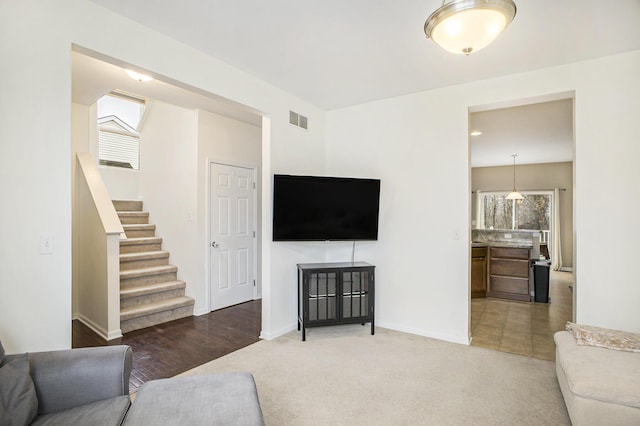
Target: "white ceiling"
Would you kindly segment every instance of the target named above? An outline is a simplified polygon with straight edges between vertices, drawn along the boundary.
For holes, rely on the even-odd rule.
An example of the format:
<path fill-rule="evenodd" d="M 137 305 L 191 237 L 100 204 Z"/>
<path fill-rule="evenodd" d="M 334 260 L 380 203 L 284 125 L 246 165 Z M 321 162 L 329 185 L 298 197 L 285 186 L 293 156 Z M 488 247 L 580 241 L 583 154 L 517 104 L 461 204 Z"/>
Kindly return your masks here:
<path fill-rule="evenodd" d="M 224 61 L 327 110 L 409 93 L 578 61 L 640 48 L 640 0 L 516 0 L 517 14 L 514 21 L 492 45 L 467 57 L 447 53 L 424 36 L 423 27 L 426 17 L 443 3 L 439 0 L 402 0 L 388 1 L 354 0 L 293 1 L 289 0 L 190 0 L 168 1 L 130 0 L 91 0 L 96 3 Z"/>
<path fill-rule="evenodd" d="M 296 2 L 281 0 L 183 0 L 179 2 L 155 1 L 151 7 L 148 0 L 90 0 L 96 3 L 209 54 L 327 110 L 410 93 L 640 49 L 640 0 L 618 0 L 611 2 L 596 0 L 515 0 L 518 10 L 515 20 L 492 45 L 469 56 L 454 55 L 446 52 L 425 37 L 422 29 L 427 16 L 443 3 L 439 0 L 405 0 L 378 2 L 367 0 Z M 508 108 L 504 105 L 485 108 L 470 114 L 471 130 L 481 130 L 483 135 L 471 138 L 471 162 L 474 167 L 512 164 L 511 154 L 518 154 L 517 164 L 568 161 L 573 159 L 573 123 L 572 100 L 555 101 L 534 100 L 531 104 Z M 115 89 L 189 108 L 199 108 L 258 125 L 261 119 L 258 113 L 238 104 L 185 86 L 181 88 L 158 81 L 142 84 L 127 78 L 121 67 L 73 52 L 73 101 L 88 105 Z"/>
<path fill-rule="evenodd" d="M 470 131 L 482 131 L 480 136 L 470 136 L 471 158 L 471 167 L 477 167 L 508 165 L 514 164 L 512 154 L 517 154 L 516 164 L 528 164 L 573 161 L 573 99 L 565 99 L 470 113 Z"/>
<path fill-rule="evenodd" d="M 149 99 L 156 100 L 191 109 L 202 109 L 256 125 L 261 125 L 261 116 L 257 113 L 244 106 L 208 93 L 201 92 L 193 88 L 183 88 L 157 80 L 142 83 L 132 79 L 125 73 L 124 68 L 74 51 L 72 55 L 72 98 L 73 102 L 84 105 L 92 105 L 101 97 L 113 91 L 118 91 Z"/>

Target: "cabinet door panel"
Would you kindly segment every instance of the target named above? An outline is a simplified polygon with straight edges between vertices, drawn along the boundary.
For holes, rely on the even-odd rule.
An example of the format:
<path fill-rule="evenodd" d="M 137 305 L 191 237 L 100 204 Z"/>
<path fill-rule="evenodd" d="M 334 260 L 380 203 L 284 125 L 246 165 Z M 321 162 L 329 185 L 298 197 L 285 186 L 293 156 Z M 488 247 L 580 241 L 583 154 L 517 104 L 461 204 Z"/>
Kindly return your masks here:
<path fill-rule="evenodd" d="M 529 249 L 525 248 L 517 248 L 495 247 L 491 247 L 491 257 L 506 258 L 518 259 L 527 260 L 529 259 Z"/>
<path fill-rule="evenodd" d="M 320 296 L 335 295 L 337 291 L 337 274 L 332 272 L 328 273 L 323 272 L 319 272 L 310 275 L 309 288 L 309 295 L 313 297 Z"/>
<path fill-rule="evenodd" d="M 495 276 L 491 276 L 490 287 L 490 291 L 495 292 L 516 294 L 527 295 L 529 294 L 529 280 L 527 279 L 507 277 Z"/>
<path fill-rule="evenodd" d="M 366 317 L 368 314 L 368 303 L 369 303 L 367 294 L 361 294 L 363 295 L 344 296 L 342 304 L 343 310 L 343 318 L 353 318 Z"/>
<path fill-rule="evenodd" d="M 471 275 L 471 289 L 472 297 L 485 297 L 486 287 L 486 258 L 483 257 L 479 258 L 472 258 L 471 267 L 472 268 Z"/>
<path fill-rule="evenodd" d="M 485 247 L 476 247 L 472 248 L 472 257 L 476 258 L 477 257 L 482 257 L 482 258 L 486 257 L 487 248 Z"/>
<path fill-rule="evenodd" d="M 492 258 L 491 260 L 490 273 L 493 275 L 498 275 L 525 278 L 529 278 L 529 262 L 527 261 L 506 259 L 498 259 Z"/>
<path fill-rule="evenodd" d="M 313 298 L 309 300 L 309 321 L 329 320 L 337 318 L 336 313 L 336 297 L 323 297 L 321 298 Z"/>

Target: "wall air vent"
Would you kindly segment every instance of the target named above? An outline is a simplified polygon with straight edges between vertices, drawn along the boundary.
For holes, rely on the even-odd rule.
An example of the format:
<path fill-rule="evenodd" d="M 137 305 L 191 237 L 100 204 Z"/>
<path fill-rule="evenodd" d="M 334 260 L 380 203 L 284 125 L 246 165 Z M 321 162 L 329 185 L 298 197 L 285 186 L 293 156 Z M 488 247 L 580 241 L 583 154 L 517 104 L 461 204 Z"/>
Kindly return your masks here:
<path fill-rule="evenodd" d="M 289 122 L 290 124 L 303 129 L 307 130 L 308 128 L 308 119 L 307 117 L 295 112 L 291 111 L 289 113 Z"/>

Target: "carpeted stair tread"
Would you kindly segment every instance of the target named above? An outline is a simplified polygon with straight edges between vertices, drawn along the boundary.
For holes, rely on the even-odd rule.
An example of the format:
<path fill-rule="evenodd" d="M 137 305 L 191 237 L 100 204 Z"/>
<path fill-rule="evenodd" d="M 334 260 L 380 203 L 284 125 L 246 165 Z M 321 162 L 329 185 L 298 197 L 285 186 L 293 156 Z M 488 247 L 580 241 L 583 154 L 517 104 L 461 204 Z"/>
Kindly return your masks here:
<path fill-rule="evenodd" d="M 117 211 L 118 216 L 121 217 L 145 217 L 149 215 L 149 213 L 145 211 Z"/>
<path fill-rule="evenodd" d="M 155 283 L 142 286 L 121 289 L 120 294 L 121 299 L 143 296 L 145 295 L 177 289 L 181 289 L 186 287 L 186 283 L 183 281 L 177 280 L 175 281 L 170 281 L 159 283 Z"/>
<path fill-rule="evenodd" d="M 195 302 L 193 298 L 186 296 L 176 298 L 128 308 L 121 309 L 120 314 L 120 320 L 125 321 L 140 317 L 147 316 L 156 313 L 193 305 Z"/>
<path fill-rule="evenodd" d="M 154 275 L 164 274 L 177 272 L 178 268 L 173 265 L 161 265 L 159 266 L 154 266 L 142 268 L 120 271 L 120 277 L 121 281 L 127 279 L 140 277 Z"/>
<path fill-rule="evenodd" d="M 143 202 L 139 200 L 112 200 L 112 204 L 113 204 L 116 211 L 142 211 Z"/>
<path fill-rule="evenodd" d="M 155 230 L 157 225 L 153 224 L 122 224 L 123 228 L 125 232 L 129 230 Z"/>
<path fill-rule="evenodd" d="M 161 258 L 168 258 L 171 254 L 167 251 L 161 250 L 159 251 L 150 251 L 144 252 L 126 253 L 120 254 L 120 263 L 124 262 L 136 260 L 143 260 Z"/>
<path fill-rule="evenodd" d="M 120 244 L 121 246 L 125 245 L 126 246 L 130 245 L 145 244 L 162 243 L 162 238 L 160 237 L 138 237 L 136 238 L 128 238 L 125 240 L 120 240 Z"/>

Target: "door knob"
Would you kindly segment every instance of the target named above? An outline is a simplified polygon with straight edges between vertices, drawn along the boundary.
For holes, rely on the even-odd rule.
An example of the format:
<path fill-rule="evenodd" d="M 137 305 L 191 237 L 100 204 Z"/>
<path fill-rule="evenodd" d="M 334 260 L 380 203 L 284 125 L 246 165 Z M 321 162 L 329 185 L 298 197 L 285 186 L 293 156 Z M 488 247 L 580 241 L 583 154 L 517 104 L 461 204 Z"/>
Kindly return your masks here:
<path fill-rule="evenodd" d="M 220 247 L 219 246 L 219 243 L 214 241 L 214 242 L 211 243 L 211 247 L 216 248 Z"/>

